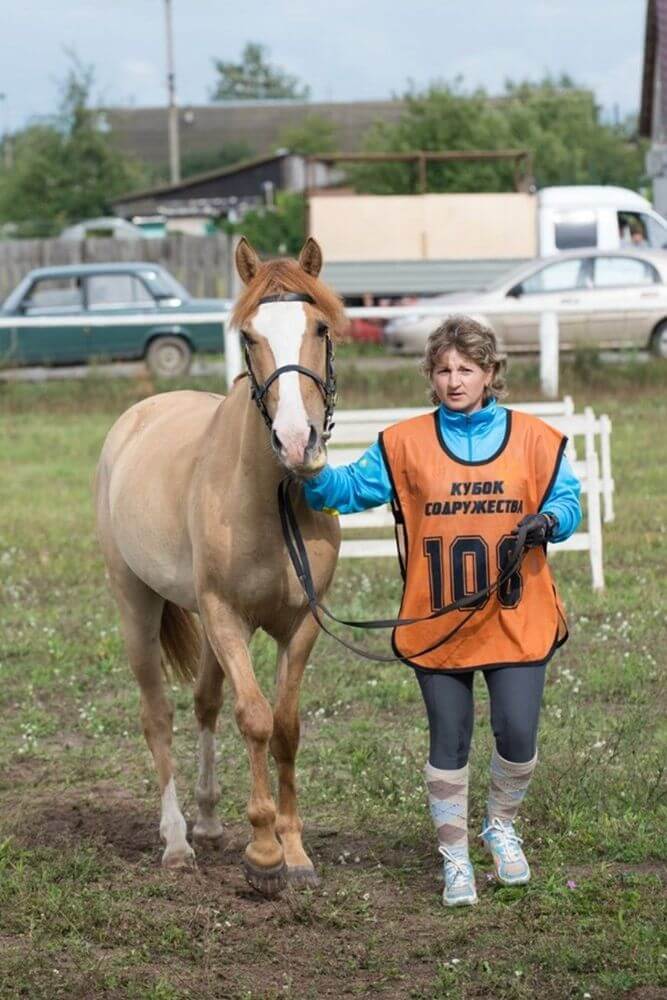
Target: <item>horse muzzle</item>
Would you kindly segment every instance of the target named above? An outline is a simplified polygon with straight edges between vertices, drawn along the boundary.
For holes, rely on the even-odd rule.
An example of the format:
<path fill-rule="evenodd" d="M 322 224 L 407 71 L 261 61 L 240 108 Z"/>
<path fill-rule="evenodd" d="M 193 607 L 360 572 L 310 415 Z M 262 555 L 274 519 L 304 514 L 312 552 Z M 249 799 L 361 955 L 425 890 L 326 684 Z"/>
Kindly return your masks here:
<path fill-rule="evenodd" d="M 275 454 L 283 465 L 290 471 L 299 475 L 314 476 L 325 466 L 327 457 L 322 436 L 312 423 L 310 427 L 307 440 L 303 434 L 291 435 L 283 441 L 273 428 L 271 432 L 271 441 Z"/>

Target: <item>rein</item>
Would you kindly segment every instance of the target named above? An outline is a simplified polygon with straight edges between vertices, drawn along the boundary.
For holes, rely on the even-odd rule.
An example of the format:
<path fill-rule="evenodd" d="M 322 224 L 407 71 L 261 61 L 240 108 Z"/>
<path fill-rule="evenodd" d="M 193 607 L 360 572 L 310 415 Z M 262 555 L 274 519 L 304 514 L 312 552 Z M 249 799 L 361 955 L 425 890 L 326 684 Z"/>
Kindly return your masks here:
<path fill-rule="evenodd" d="M 311 613 L 323 631 L 345 647 L 366 659 L 377 662 L 390 663 L 402 661 L 402 657 L 383 655 L 371 653 L 335 634 L 322 619 L 322 615 L 345 627 L 365 629 L 390 629 L 435 620 L 454 611 L 464 611 L 470 608 L 468 614 L 445 636 L 426 648 L 410 654 L 411 658 L 417 658 L 432 652 L 446 643 L 467 623 L 477 609 L 476 604 L 496 593 L 509 578 L 520 569 L 524 556 L 524 548 L 529 527 L 525 526 L 518 529 L 517 537 L 506 564 L 494 583 L 483 589 L 451 603 L 427 616 L 419 617 L 375 620 L 348 620 L 338 618 L 318 599 L 311 572 L 307 552 L 289 494 L 290 486 L 294 480 L 289 476 L 280 482 L 278 489 L 278 505 L 283 535 L 292 565 L 306 597 Z"/>
<path fill-rule="evenodd" d="M 494 594 L 521 567 L 528 527 L 519 528 L 515 544 L 510 553 L 506 564 L 494 583 L 478 592 L 468 595 L 424 617 L 358 621 L 338 618 L 318 599 L 306 548 L 290 498 L 290 487 L 294 479 L 289 475 L 279 483 L 277 498 L 283 536 L 292 565 L 306 597 L 310 612 L 322 630 L 346 648 L 371 661 L 387 663 L 399 662 L 403 658 L 371 653 L 336 635 L 323 620 L 323 615 L 344 627 L 366 629 L 390 629 L 435 620 L 452 612 L 469 610 L 467 615 L 445 636 L 423 650 L 410 654 L 414 658 L 421 657 L 444 645 L 467 623 L 477 609 L 477 604 Z M 251 384 L 251 394 L 268 428 L 272 431 L 272 420 L 266 407 L 265 397 L 269 388 L 280 375 L 293 370 L 314 380 L 322 394 L 325 406 L 322 438 L 326 443 L 334 426 L 333 418 L 336 401 L 336 385 L 333 344 L 327 331 L 326 338 L 326 378 L 322 379 L 317 373 L 298 364 L 284 365 L 274 370 L 262 384 L 258 383 L 252 369 L 247 343 L 243 344 L 247 371 Z M 315 305 L 315 301 L 309 294 L 283 293 L 260 298 L 259 304 L 279 302 L 303 302 Z"/>

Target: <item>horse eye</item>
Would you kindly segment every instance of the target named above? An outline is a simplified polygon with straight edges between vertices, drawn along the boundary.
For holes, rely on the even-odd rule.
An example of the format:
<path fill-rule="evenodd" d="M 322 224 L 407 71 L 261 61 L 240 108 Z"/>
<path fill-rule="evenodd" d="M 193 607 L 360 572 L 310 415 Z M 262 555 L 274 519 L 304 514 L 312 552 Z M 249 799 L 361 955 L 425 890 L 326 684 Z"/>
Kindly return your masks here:
<path fill-rule="evenodd" d="M 328 326 L 322 322 L 317 323 L 317 333 L 319 337 L 324 337 L 328 334 L 329 330 Z"/>

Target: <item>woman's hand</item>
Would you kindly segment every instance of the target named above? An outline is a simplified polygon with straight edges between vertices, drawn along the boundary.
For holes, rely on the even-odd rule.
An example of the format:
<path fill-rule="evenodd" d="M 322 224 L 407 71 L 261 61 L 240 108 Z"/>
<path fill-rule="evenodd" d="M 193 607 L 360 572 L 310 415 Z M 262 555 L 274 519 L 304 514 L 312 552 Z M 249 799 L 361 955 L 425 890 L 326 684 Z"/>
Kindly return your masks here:
<path fill-rule="evenodd" d="M 540 547 L 550 540 L 558 526 L 558 521 L 553 515 L 545 513 L 528 515 L 522 519 L 512 533 L 514 535 L 518 534 L 518 529 L 524 527 L 528 527 L 528 531 L 526 535 L 525 544 L 526 548 Z"/>

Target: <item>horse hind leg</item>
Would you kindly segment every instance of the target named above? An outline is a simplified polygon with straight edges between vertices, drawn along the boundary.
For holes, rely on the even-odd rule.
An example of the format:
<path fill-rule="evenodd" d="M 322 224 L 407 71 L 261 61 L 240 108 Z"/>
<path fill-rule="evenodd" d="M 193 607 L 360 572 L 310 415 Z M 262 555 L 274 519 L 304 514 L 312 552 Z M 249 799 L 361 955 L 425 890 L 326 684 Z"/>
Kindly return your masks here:
<path fill-rule="evenodd" d="M 109 566 L 113 592 L 119 607 L 121 626 L 129 662 L 139 685 L 141 698 L 141 718 L 144 734 L 156 767 L 161 796 L 160 834 L 165 846 L 161 862 L 166 868 L 189 867 L 195 855 L 186 838 L 186 823 L 179 807 L 174 778 L 174 767 L 171 753 L 173 708 L 165 694 L 162 672 L 160 633 L 165 602 L 125 566 L 121 569 Z"/>
<path fill-rule="evenodd" d="M 215 808 L 220 798 L 220 788 L 216 776 L 216 759 L 215 732 L 217 719 L 222 703 L 223 671 L 205 635 L 202 641 L 202 647 L 199 672 L 194 693 L 194 705 L 199 727 L 199 766 L 196 796 L 198 811 L 193 833 L 194 840 L 220 845 L 223 837 L 223 826 L 215 812 Z"/>

